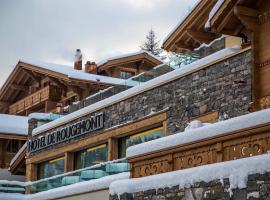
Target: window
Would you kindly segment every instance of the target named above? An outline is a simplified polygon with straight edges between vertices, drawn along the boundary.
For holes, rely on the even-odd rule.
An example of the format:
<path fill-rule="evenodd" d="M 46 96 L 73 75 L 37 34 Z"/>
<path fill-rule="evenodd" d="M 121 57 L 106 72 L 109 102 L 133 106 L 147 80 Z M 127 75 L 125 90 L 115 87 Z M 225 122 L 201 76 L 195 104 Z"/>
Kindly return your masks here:
<path fill-rule="evenodd" d="M 19 141 L 17 140 L 8 140 L 7 143 L 7 152 L 10 153 L 17 153 L 20 147 Z"/>
<path fill-rule="evenodd" d="M 136 74 L 134 72 L 122 71 L 120 71 L 120 78 L 124 79 L 128 79 L 134 76 Z"/>
<path fill-rule="evenodd" d="M 122 158 L 126 156 L 126 149 L 131 146 L 142 143 L 146 142 L 160 138 L 164 136 L 163 131 L 163 127 L 159 127 L 154 129 L 153 129 L 138 133 L 124 138 L 120 138 L 118 145 L 119 153 L 118 151 L 119 158 Z"/>
<path fill-rule="evenodd" d="M 64 157 L 63 157 L 56 159 L 46 162 L 39 164 L 38 169 L 38 178 L 41 179 L 42 179 L 54 176 L 60 174 L 64 173 L 64 169 L 65 161 Z"/>
<path fill-rule="evenodd" d="M 84 150 L 75 153 L 75 169 L 79 169 L 87 167 L 104 162 L 106 162 L 108 158 L 107 153 L 107 145 L 105 144 L 104 144 Z"/>

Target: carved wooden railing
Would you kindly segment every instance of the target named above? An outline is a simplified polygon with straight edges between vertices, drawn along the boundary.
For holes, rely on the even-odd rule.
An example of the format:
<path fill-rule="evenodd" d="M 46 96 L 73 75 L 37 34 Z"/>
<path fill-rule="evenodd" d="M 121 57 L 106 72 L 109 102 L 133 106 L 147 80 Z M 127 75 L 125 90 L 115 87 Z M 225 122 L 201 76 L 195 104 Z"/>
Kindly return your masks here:
<path fill-rule="evenodd" d="M 172 147 L 158 151 L 130 158 L 129 161 L 131 164 L 132 178 L 142 177 L 157 174 L 204 165 L 238 159 L 267 153 L 270 149 L 270 123 L 251 128 L 245 129 L 215 137 L 210 138 L 190 143 Z"/>
<path fill-rule="evenodd" d="M 13 104 L 9 107 L 9 113 L 12 114 L 16 114 L 21 113 L 37 105 L 46 101 L 56 101 L 60 100 L 61 96 L 61 89 L 55 86 L 48 86 L 32 94 L 17 102 Z"/>

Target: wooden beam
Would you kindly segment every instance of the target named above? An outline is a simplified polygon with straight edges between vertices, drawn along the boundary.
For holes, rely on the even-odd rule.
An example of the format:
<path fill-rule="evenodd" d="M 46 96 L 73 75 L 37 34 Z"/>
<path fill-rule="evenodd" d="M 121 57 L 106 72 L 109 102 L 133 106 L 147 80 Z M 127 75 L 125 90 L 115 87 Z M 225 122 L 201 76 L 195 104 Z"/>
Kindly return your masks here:
<path fill-rule="evenodd" d="M 186 44 L 179 41 L 180 42 L 175 43 L 176 48 L 179 49 L 192 50 L 195 48 L 193 46 L 189 45 Z"/>
<path fill-rule="evenodd" d="M 0 101 L 0 107 L 8 107 L 12 104 L 10 102 Z"/>
<path fill-rule="evenodd" d="M 257 29 L 258 23 L 258 19 L 256 13 L 257 13 L 256 10 L 249 8 L 245 7 L 235 6 L 234 9 L 234 13 L 241 22 L 245 27 L 245 28 L 249 30 L 254 31 Z"/>
<path fill-rule="evenodd" d="M 50 77 L 47 76 L 47 77 L 49 80 L 49 81 L 54 83 L 58 86 L 65 92 L 67 92 L 67 90 L 68 86 L 60 81 L 54 78 Z"/>
<path fill-rule="evenodd" d="M 240 5 L 234 7 L 234 12 L 238 15 L 242 15 L 252 17 L 257 18 L 259 14 L 259 11 L 255 9 L 243 6 L 238 6 Z"/>
<path fill-rule="evenodd" d="M 187 34 L 195 40 L 199 42 L 199 43 L 203 43 L 206 42 L 206 43 L 210 42 L 214 40 L 215 36 L 213 33 L 209 33 L 201 31 L 193 30 L 189 29 L 185 32 L 187 32 Z"/>
<path fill-rule="evenodd" d="M 36 82 L 40 85 L 40 78 L 31 71 L 24 69 L 22 70 Z"/>
<path fill-rule="evenodd" d="M 11 84 L 10 87 L 11 88 L 15 90 L 19 90 L 28 91 L 29 87 L 27 86 L 19 85 L 15 84 Z"/>

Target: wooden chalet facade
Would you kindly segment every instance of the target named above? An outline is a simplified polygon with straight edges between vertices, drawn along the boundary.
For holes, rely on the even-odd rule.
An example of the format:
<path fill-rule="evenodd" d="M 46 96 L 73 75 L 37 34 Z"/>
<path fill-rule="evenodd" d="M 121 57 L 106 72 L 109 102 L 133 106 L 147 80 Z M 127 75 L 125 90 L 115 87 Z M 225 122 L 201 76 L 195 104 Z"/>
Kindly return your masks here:
<path fill-rule="evenodd" d="M 60 112 L 61 108 L 83 99 L 90 95 L 94 94 L 98 91 L 114 85 L 123 85 L 124 79 L 150 69 L 158 65 L 162 62 L 148 53 L 144 52 L 137 52 L 139 53 L 120 57 L 116 59 L 111 59 L 99 66 L 92 62 L 87 62 L 85 65 L 85 71 L 82 70 L 82 66 L 78 69 L 72 69 L 71 67 L 45 63 L 23 61 L 19 61 L 11 74 L 3 86 L 0 91 L 0 112 L 15 115 L 24 115 L 26 116 L 34 112 Z"/>
<path fill-rule="evenodd" d="M 0 112 L 12 115 L 18 115 L 27 116 L 32 113 L 62 113 L 63 107 L 70 105 L 98 92 L 103 89 L 113 86 L 120 86 L 125 83 L 126 75 L 134 75 L 153 68 L 163 62 L 149 53 L 143 52 L 125 55 L 109 59 L 101 64 L 97 64 L 93 62 L 86 62 L 84 71 L 82 68 L 82 62 L 74 62 L 74 68 L 68 66 L 29 61 L 19 61 L 11 74 L 3 86 L 0 91 Z M 19 149 L 17 148 L 12 155 L 6 152 L 6 146 L 1 145 L 5 143 L 2 137 L 0 142 L 1 146 L 1 150 L 0 154 L 6 155 L 2 157 L 1 165 L 6 167 L 10 164 L 10 171 L 14 174 L 18 175 L 25 174 L 25 163 L 26 147 L 19 152 L 15 159 L 11 164 L 10 162 Z M 5 139 L 13 139 L 14 135 L 12 136 L 5 134 Z M 23 141 L 27 141 L 27 135 L 23 135 Z M 122 73 L 122 78 L 119 77 Z M 18 146 L 21 147 L 23 143 Z M 5 158 L 7 155 L 9 158 Z"/>

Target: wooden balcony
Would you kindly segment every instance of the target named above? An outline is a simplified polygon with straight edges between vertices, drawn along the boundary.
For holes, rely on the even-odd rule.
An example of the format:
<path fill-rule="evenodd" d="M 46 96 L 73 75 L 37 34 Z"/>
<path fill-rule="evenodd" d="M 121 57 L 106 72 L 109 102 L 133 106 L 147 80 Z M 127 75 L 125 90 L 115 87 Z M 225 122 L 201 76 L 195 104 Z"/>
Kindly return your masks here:
<path fill-rule="evenodd" d="M 135 178 L 158 174 L 173 171 L 221 162 L 233 160 L 267 153 L 270 149 L 270 123 L 267 124 L 263 124 L 255 127 L 244 129 L 226 134 L 205 139 L 164 149 L 158 151 L 152 152 L 134 157 L 128 159 L 131 165 L 132 172 L 130 177 Z"/>
<path fill-rule="evenodd" d="M 14 114 L 14 115 L 22 113 L 35 107 L 38 106 L 47 101 L 59 101 L 61 98 L 61 89 L 55 86 L 48 86 L 32 94 L 17 102 L 13 104 L 9 107 L 9 114 Z"/>

